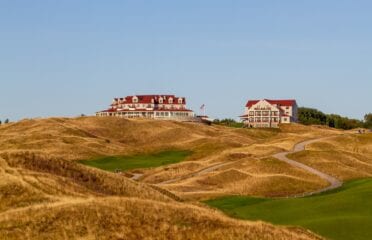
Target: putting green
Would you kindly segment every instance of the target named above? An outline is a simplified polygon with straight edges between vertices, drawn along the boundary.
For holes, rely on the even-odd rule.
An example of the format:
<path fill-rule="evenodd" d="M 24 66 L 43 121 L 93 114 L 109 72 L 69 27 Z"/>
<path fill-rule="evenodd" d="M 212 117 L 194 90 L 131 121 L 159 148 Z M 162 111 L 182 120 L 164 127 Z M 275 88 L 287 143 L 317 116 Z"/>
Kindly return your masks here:
<path fill-rule="evenodd" d="M 310 230 L 329 239 L 340 240 L 359 240 L 363 239 L 367 240 L 372 239 L 372 179 L 363 179 L 347 182 L 341 188 L 322 194 L 302 198 L 282 199 L 257 198 L 238 196 L 232 196 L 206 201 L 207 204 L 220 210 L 233 217 L 252 220 L 261 220 L 281 225 L 294 225 L 301 226 Z"/>
<path fill-rule="evenodd" d="M 114 171 L 118 169 L 122 171 L 134 169 L 148 168 L 171 164 L 180 162 L 193 153 L 189 151 L 172 151 L 165 151 L 157 153 L 152 154 L 129 156 L 108 156 L 97 158 L 90 160 L 80 160 L 79 162 L 86 165 L 109 171 Z"/>

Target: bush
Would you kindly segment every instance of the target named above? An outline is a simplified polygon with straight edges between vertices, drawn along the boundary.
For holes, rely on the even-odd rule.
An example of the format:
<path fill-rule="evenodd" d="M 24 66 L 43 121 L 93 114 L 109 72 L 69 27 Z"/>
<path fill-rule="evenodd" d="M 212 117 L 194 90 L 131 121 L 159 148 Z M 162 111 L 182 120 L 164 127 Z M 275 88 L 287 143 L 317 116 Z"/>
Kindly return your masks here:
<path fill-rule="evenodd" d="M 218 119 L 214 120 L 214 124 L 226 126 L 231 127 L 240 128 L 244 127 L 244 124 L 242 122 L 238 122 L 233 119 L 227 118 L 229 119 L 224 119 L 220 120 Z"/>
<path fill-rule="evenodd" d="M 365 115 L 364 118 L 364 127 L 370 129 L 372 129 L 372 113 L 369 113 Z"/>
<path fill-rule="evenodd" d="M 322 125 L 326 125 L 333 128 L 344 129 L 346 130 L 355 128 L 364 127 L 366 124 L 359 120 L 355 119 L 351 119 L 335 114 L 326 114 L 316 109 L 310 108 L 300 107 L 298 110 L 298 116 L 299 122 L 306 125 L 315 124 Z"/>

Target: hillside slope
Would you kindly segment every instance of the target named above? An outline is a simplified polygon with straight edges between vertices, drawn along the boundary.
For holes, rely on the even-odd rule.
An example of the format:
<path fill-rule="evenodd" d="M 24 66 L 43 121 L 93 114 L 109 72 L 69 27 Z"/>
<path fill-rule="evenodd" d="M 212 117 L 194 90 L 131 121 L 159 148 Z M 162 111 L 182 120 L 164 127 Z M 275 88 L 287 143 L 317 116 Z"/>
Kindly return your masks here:
<path fill-rule="evenodd" d="M 284 188 L 282 192 L 304 191 L 307 183 L 313 188 L 325 184 L 315 177 L 285 166 L 268 157 L 271 152 L 289 148 L 293 142 L 318 135 L 338 134 L 330 130 L 292 126 L 280 131 L 276 130 L 234 129 L 216 126 L 211 127 L 197 124 L 155 121 L 134 121 L 112 118 L 79 118 L 75 119 L 51 118 L 53 119 L 27 120 L 16 123 L 0 126 L 0 239 L 7 239 L 51 239 L 186 239 L 317 239 L 318 237 L 302 229 L 277 227 L 264 223 L 245 222 L 233 220 L 209 209 L 185 202 L 181 203 L 176 195 L 186 198 L 188 194 L 200 197 L 230 192 L 239 192 L 269 194 L 279 187 L 274 183 L 279 179 L 286 181 L 292 178 L 292 184 Z M 89 159 L 96 156 L 125 155 L 159 151 L 167 149 L 191 150 L 195 153 L 185 161 L 174 165 L 144 170 L 143 182 L 135 182 L 122 175 L 103 171 L 79 164 L 74 160 Z M 213 172 L 181 180 L 165 186 L 152 184 L 194 171 L 219 162 L 232 162 L 231 166 L 227 165 Z M 190 192 L 190 188 L 197 186 L 196 191 Z M 185 167 L 183 172 L 174 169 Z M 255 145 L 260 151 L 253 151 Z"/>
<path fill-rule="evenodd" d="M 323 140 L 319 142 L 311 144 L 305 151 L 290 155 L 294 158 L 308 165 L 312 166 L 333 176 L 343 180 L 348 180 L 362 178 L 368 178 L 372 177 L 372 133 L 366 133 L 364 134 L 352 134 L 342 135 L 332 138 Z"/>

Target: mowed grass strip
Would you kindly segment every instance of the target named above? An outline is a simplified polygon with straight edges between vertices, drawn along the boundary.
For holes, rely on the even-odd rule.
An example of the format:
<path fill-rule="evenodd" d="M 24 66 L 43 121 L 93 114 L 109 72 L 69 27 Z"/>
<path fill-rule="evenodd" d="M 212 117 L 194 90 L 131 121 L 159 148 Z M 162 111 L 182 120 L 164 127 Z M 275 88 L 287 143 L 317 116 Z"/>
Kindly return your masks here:
<path fill-rule="evenodd" d="M 180 151 L 172 150 L 170 151 L 165 151 L 157 153 L 140 155 L 128 156 L 107 156 L 93 159 L 89 160 L 82 160 L 78 161 L 82 164 L 112 172 L 119 169 L 123 171 L 135 169 L 149 168 L 181 162 L 193 153 L 190 151 Z"/>
<path fill-rule="evenodd" d="M 256 198 L 240 196 L 232 196 L 206 201 L 208 205 L 219 209 L 231 216 L 236 218 L 252 220 L 261 220 L 282 225 L 294 225 L 301 226 L 310 230 L 329 239 L 340 240 L 348 240 L 352 239 L 357 240 L 372 239 L 372 179 L 364 179 L 347 182 L 342 188 L 314 196 L 302 198 L 281 199 Z"/>

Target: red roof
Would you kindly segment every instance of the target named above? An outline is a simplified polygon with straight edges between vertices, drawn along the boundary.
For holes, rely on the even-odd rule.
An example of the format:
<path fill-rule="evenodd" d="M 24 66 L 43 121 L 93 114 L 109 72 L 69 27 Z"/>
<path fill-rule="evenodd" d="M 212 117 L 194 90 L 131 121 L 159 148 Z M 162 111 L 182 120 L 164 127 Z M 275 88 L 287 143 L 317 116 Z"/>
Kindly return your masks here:
<path fill-rule="evenodd" d="M 101 111 L 102 112 L 115 112 L 118 110 L 114 109 L 110 108 L 112 109 L 109 109 Z"/>
<path fill-rule="evenodd" d="M 173 100 L 173 104 L 178 104 L 178 100 L 181 99 L 182 99 L 182 104 L 186 104 L 186 99 L 182 97 L 177 97 L 174 95 L 136 95 L 134 96 L 128 96 L 124 98 L 114 98 L 115 101 L 119 101 L 117 100 L 123 101 L 123 103 L 132 103 L 145 104 L 158 103 L 159 99 L 162 98 L 163 98 L 163 104 L 170 104 L 169 99 L 172 98 Z M 136 97 L 138 98 L 138 102 L 133 102 L 133 98 Z"/>
<path fill-rule="evenodd" d="M 296 100 L 292 99 L 286 100 L 275 100 L 263 99 L 265 100 L 271 104 L 277 104 L 281 106 L 291 106 L 296 105 Z M 260 101 L 262 100 L 249 100 L 246 105 L 246 107 L 250 108 L 251 107 L 255 104 L 259 102 Z"/>
<path fill-rule="evenodd" d="M 108 109 L 100 112 L 192 112 L 192 110 L 186 109 L 158 109 L 154 110 L 140 109 L 131 110 L 127 109 L 120 109 L 122 110 L 114 109 Z"/>

